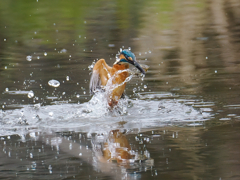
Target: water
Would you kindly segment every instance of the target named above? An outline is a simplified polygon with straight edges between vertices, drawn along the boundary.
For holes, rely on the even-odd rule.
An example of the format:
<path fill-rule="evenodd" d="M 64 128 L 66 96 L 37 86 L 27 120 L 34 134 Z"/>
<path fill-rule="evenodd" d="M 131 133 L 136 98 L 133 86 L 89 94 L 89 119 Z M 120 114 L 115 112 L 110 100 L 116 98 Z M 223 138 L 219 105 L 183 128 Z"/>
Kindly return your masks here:
<path fill-rule="evenodd" d="M 48 81 L 48 85 L 54 87 L 59 87 L 60 86 L 60 82 L 56 80 L 53 79 Z M 66 79 L 67 79 L 67 78 L 66 77 Z"/>
<path fill-rule="evenodd" d="M 240 6 L 239 2 L 232 0 L 226 3 L 220 1 L 200 2 L 194 0 L 180 1 L 113 1 L 109 2 L 99 1 L 62 1 L 51 1 L 14 2 L 13 6 L 10 1 L 0 1 L 0 125 L 0 179 L 200 179 L 239 179 L 240 157 L 239 148 L 240 127 L 239 80 L 239 18 Z M 120 48 L 132 50 L 142 67 L 148 70 L 145 77 L 141 77 L 138 71 L 131 66 L 131 76 L 127 79 L 126 98 L 120 100 L 118 106 L 110 111 L 104 93 L 98 93 L 93 97 L 89 95 L 89 83 L 93 66 L 98 59 L 104 58 L 109 65 L 113 64 Z"/>

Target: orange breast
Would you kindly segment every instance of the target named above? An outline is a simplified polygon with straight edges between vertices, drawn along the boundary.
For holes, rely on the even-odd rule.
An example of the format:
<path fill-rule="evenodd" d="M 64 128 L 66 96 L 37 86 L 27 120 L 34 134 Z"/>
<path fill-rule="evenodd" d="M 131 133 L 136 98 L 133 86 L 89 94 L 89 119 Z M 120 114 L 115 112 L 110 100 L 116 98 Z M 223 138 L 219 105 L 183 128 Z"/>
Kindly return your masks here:
<path fill-rule="evenodd" d="M 127 71 L 122 72 L 118 73 L 119 70 L 124 70 L 129 68 L 129 65 L 123 65 L 115 64 L 112 69 L 111 74 L 111 76 L 115 76 L 114 77 L 112 81 L 113 86 L 115 87 L 114 84 L 115 86 L 116 84 L 116 88 L 114 88 L 111 94 L 111 95 L 110 99 L 114 102 L 117 102 L 121 97 L 125 89 L 126 83 L 125 81 L 129 74 Z"/>

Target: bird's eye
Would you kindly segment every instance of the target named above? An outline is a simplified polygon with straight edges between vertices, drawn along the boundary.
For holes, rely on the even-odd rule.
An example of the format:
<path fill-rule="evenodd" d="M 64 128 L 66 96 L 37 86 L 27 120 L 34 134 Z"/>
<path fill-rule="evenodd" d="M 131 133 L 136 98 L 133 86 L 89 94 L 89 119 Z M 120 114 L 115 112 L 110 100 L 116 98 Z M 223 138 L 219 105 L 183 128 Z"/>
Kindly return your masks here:
<path fill-rule="evenodd" d="M 125 59 L 121 59 L 120 62 L 127 62 L 127 60 Z"/>

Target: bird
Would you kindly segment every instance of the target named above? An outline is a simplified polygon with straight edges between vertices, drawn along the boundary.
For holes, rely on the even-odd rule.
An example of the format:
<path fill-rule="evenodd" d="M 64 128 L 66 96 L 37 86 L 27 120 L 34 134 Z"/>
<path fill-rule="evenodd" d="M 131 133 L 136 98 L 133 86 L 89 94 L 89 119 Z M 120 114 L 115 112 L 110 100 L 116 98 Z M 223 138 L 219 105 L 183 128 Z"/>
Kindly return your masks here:
<path fill-rule="evenodd" d="M 108 89 L 107 99 L 108 97 L 108 104 L 111 108 L 118 104 L 119 99 L 122 97 L 126 86 L 126 79 L 128 78 L 129 74 L 129 65 L 131 64 L 137 68 L 143 75 L 145 75 L 145 71 L 139 64 L 136 60 L 134 53 L 127 49 L 125 49 L 120 51 L 119 55 L 116 59 L 116 61 L 113 65 L 113 67 L 109 66 L 104 59 L 101 59 L 96 62 L 93 68 L 93 71 L 91 77 L 89 86 L 90 92 L 90 94 L 94 94 L 96 92 L 100 89 L 104 90 Z"/>

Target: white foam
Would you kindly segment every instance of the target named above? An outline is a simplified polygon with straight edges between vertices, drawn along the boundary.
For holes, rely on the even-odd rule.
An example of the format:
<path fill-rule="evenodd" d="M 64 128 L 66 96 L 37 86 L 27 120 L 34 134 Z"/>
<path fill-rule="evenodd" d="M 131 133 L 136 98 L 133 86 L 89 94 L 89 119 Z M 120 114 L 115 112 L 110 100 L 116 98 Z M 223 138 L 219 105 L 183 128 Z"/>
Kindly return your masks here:
<path fill-rule="evenodd" d="M 95 94 L 89 102 L 78 104 L 60 104 L 44 106 L 40 106 L 40 104 L 32 105 L 27 105 L 20 109 L 0 111 L 1 126 L 0 135 L 19 134 L 23 134 L 33 129 L 41 129 L 39 130 L 50 129 L 56 131 L 64 129 L 67 130 L 77 130 L 87 132 L 104 132 L 115 128 L 119 128 L 121 126 L 117 123 L 121 121 L 127 122 L 122 127 L 127 129 L 136 128 L 146 128 L 164 126 L 175 123 L 188 123 L 197 122 L 201 124 L 201 122 L 211 119 L 212 117 L 211 111 L 202 112 L 190 105 L 186 105 L 177 101 L 178 100 L 168 99 L 157 100 L 149 99 L 139 100 L 121 99 L 116 107 L 110 111 L 107 100 L 104 93 L 99 92 Z"/>

